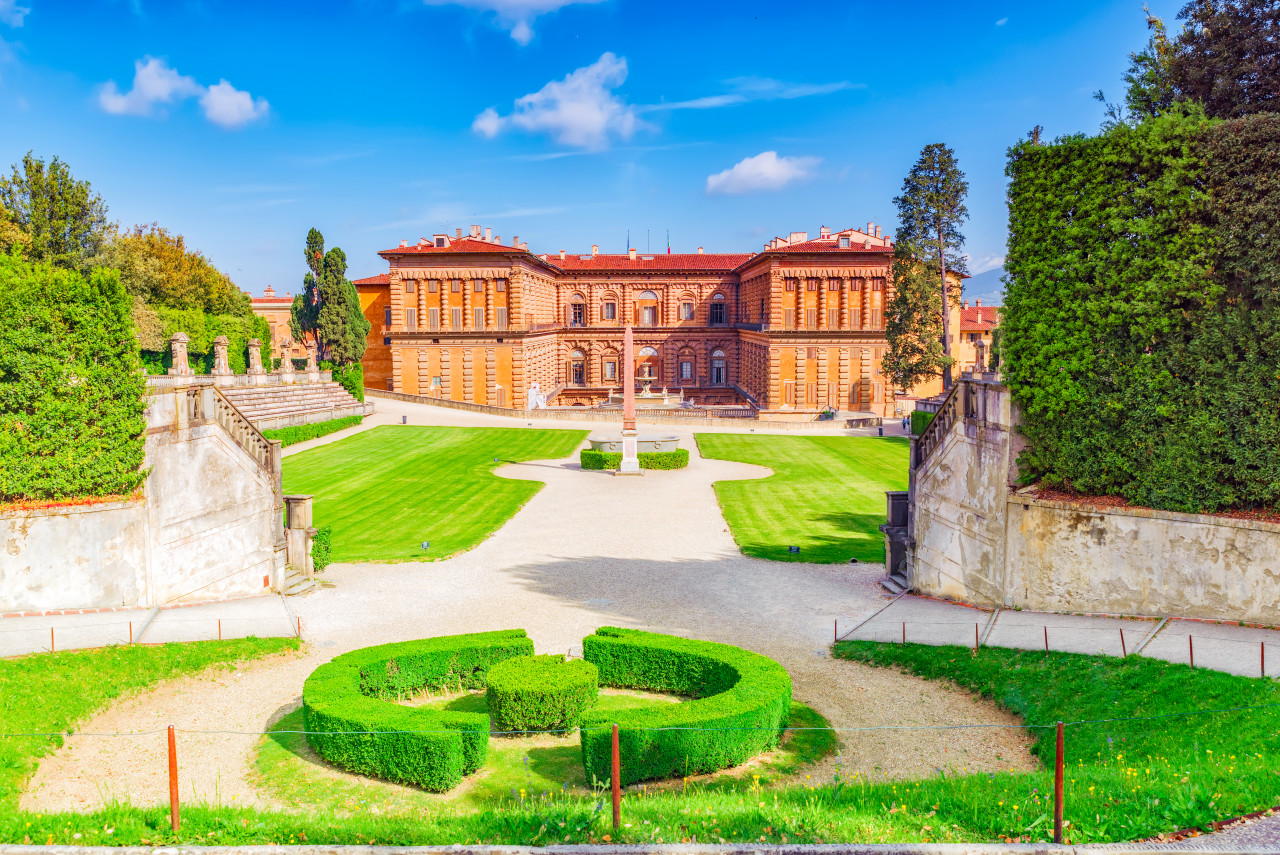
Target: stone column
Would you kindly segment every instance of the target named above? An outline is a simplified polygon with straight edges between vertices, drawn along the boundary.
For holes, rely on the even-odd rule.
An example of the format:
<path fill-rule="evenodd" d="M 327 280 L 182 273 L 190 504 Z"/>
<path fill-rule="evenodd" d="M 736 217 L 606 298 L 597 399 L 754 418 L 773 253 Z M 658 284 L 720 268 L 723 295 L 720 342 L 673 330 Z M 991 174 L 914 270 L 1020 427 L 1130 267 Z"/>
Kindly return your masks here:
<path fill-rule="evenodd" d="M 291 342 L 287 341 L 281 341 L 281 362 L 279 372 L 282 385 L 291 385 L 296 382 L 291 355 Z"/>
<path fill-rule="evenodd" d="M 317 362 L 317 346 L 313 343 L 307 344 L 307 351 L 306 382 L 311 383 L 318 383 L 320 380 L 319 370 Z"/>
<path fill-rule="evenodd" d="M 265 385 L 265 372 L 262 365 L 261 356 L 261 343 L 258 339 L 254 338 L 248 341 L 248 367 L 247 371 L 252 385 Z"/>
<path fill-rule="evenodd" d="M 312 495 L 289 495 L 283 497 L 286 510 L 286 527 L 287 561 L 290 566 L 303 572 L 308 579 L 314 577 L 314 566 L 311 554 L 311 545 L 317 531 L 312 525 Z"/>
<path fill-rule="evenodd" d="M 232 373 L 229 367 L 228 353 L 229 341 L 225 335 L 220 335 L 213 341 L 214 353 L 214 364 L 211 372 L 215 379 L 215 385 L 230 385 Z"/>
<path fill-rule="evenodd" d="M 188 359 L 188 348 L 189 338 L 184 332 L 177 332 L 170 338 L 170 343 L 172 358 L 172 363 L 167 373 L 174 376 L 191 376 L 192 372 Z"/>
<path fill-rule="evenodd" d="M 824 330 L 828 328 L 826 313 L 827 309 L 827 289 L 830 285 L 826 277 L 819 277 L 818 282 L 817 305 L 817 329 Z"/>

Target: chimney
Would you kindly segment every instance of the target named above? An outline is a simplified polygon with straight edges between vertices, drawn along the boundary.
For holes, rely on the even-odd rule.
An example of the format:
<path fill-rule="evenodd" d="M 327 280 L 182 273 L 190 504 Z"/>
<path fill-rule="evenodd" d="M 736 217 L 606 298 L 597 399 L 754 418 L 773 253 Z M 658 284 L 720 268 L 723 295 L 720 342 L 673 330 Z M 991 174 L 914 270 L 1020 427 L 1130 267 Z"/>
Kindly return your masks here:
<path fill-rule="evenodd" d="M 462 239 L 463 233 L 461 226 L 456 229 L 456 239 Z"/>
<path fill-rule="evenodd" d="M 637 254 L 637 250 L 634 246 L 629 251 L 629 257 L 632 261 L 636 260 Z"/>
<path fill-rule="evenodd" d="M 982 315 L 981 308 L 978 308 L 976 315 L 976 320 L 978 324 L 982 324 Z"/>
<path fill-rule="evenodd" d="M 494 236 L 493 243 L 500 245 L 501 245 L 502 241 L 501 237 L 499 236 Z"/>
<path fill-rule="evenodd" d="M 598 255 L 599 248 L 598 245 L 592 245 L 591 250 L 591 255 L 594 257 Z"/>
<path fill-rule="evenodd" d="M 264 297 L 270 298 L 275 296 L 275 292 L 272 286 L 268 285 L 264 292 Z"/>
<path fill-rule="evenodd" d="M 875 224 L 871 221 L 868 221 L 865 232 L 866 234 L 870 235 L 874 233 Z"/>
<path fill-rule="evenodd" d="M 527 251 L 527 242 L 521 242 L 519 246 L 519 248 L 523 251 Z"/>
<path fill-rule="evenodd" d="M 704 254 L 704 248 L 700 245 L 697 250 L 697 254 Z"/>
<path fill-rule="evenodd" d="M 976 298 L 974 303 L 975 307 L 980 308 L 981 308 L 982 305 L 981 298 Z"/>
<path fill-rule="evenodd" d="M 561 260 L 565 260 L 566 256 L 566 250 L 562 248 L 559 252 L 559 257 Z"/>
<path fill-rule="evenodd" d="M 408 241 L 406 240 L 401 240 L 399 244 L 400 248 L 407 248 L 408 246 Z"/>
<path fill-rule="evenodd" d="M 864 239 L 863 244 L 864 251 L 865 250 L 869 250 L 870 248 L 870 240 L 868 239 Z"/>
<path fill-rule="evenodd" d="M 875 237 L 878 239 L 882 238 L 882 227 L 877 225 L 875 229 Z"/>
<path fill-rule="evenodd" d="M 481 234 L 481 227 L 475 223 L 470 226 L 470 236 L 473 238 L 479 238 Z"/>
<path fill-rule="evenodd" d="M 518 235 L 513 236 L 513 241 L 512 246 L 518 248 L 521 246 L 519 240 Z"/>
<path fill-rule="evenodd" d="M 486 242 L 492 242 L 492 228 L 487 226 L 484 230 L 484 238 Z"/>
<path fill-rule="evenodd" d="M 826 238 L 830 237 L 831 233 L 831 229 L 826 226 L 820 226 L 820 238 Z"/>

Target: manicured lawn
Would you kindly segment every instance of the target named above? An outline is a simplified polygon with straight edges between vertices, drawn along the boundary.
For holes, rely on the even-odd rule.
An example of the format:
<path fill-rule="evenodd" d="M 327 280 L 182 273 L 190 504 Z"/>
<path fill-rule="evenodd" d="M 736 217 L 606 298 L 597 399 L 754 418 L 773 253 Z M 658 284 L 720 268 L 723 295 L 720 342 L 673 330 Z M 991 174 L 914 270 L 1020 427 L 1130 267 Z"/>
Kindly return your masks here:
<path fill-rule="evenodd" d="M 33 655 L 0 660 L 0 733 L 31 734 L 67 733 L 84 719 L 117 698 L 136 693 L 164 680 L 189 675 L 205 669 L 299 648 L 295 638 L 240 639 L 151 646 L 134 645 Z M 0 736 L 0 815 L 14 813 L 23 783 L 36 768 L 38 759 L 63 744 L 58 736 Z"/>
<path fill-rule="evenodd" d="M 714 485 L 721 508 L 737 544 L 744 554 L 773 560 L 821 563 L 846 563 L 852 558 L 867 562 L 884 562 L 884 537 L 877 527 L 885 522 L 886 508 L 885 490 L 906 490 L 909 443 L 905 438 L 805 437 L 697 433 L 695 437 L 701 456 L 767 466 L 775 473 L 766 479 L 721 481 Z M 789 553 L 789 546 L 799 546 L 799 553 Z"/>
<path fill-rule="evenodd" d="M 543 486 L 540 482 L 497 477 L 492 470 L 505 463 L 568 457 L 583 442 L 586 431 L 491 428 L 382 426 L 324 446 L 287 457 L 282 463 L 285 493 L 314 495 L 313 524 L 332 526 L 332 558 L 333 562 L 439 560 L 476 546 L 509 519 Z"/>
<path fill-rule="evenodd" d="M 1046 765 L 1045 772 L 968 776 L 962 769 L 925 781 L 865 787 L 861 799 L 893 801 L 900 811 L 940 826 L 957 824 L 984 839 L 1009 837 L 1040 841 L 1052 838 L 1052 795 L 1056 721 L 1065 721 L 1065 838 L 1072 843 L 1141 839 L 1280 805 L 1280 685 L 1271 679 L 1242 677 L 1134 656 L 1126 658 L 984 648 L 975 657 L 969 648 L 843 641 L 835 648 L 838 657 L 906 670 L 928 679 L 946 679 L 992 699 L 1021 717 L 1036 738 L 1033 751 Z"/>

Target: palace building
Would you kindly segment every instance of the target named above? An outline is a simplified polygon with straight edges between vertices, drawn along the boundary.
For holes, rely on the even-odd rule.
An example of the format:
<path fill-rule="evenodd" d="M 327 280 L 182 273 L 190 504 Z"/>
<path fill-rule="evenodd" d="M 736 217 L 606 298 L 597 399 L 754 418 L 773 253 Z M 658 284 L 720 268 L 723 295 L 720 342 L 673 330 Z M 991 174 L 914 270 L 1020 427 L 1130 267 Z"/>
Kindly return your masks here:
<path fill-rule="evenodd" d="M 364 313 L 372 325 L 364 366 L 367 387 L 516 409 L 530 406 L 530 392 L 542 393 L 551 406 L 595 406 L 621 391 L 623 326 L 635 326 L 636 381 L 656 392 L 664 390 L 705 407 L 752 406 L 763 413 L 801 417 L 827 408 L 895 415 L 895 397 L 879 369 L 886 347 L 884 316 L 891 293 L 892 240 L 871 222 L 864 230 L 822 228 L 816 238 L 800 231 L 772 239 L 758 253 L 618 254 L 531 253 L 517 238 L 506 244 L 478 225 L 379 252 L 390 266 L 385 274 L 355 281 Z"/>

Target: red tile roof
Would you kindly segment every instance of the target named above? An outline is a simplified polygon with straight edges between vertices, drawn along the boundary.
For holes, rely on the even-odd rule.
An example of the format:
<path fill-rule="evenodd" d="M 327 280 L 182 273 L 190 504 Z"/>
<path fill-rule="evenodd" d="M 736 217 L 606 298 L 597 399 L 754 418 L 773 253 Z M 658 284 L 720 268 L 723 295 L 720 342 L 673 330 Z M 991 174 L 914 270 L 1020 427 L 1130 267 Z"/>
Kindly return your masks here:
<path fill-rule="evenodd" d="M 843 248 L 839 247 L 838 242 L 830 238 L 824 239 L 820 238 L 797 244 L 782 246 L 772 249 L 764 250 L 763 253 L 774 252 L 825 252 L 848 253 L 893 253 L 893 246 L 880 246 L 874 244 L 868 248 L 864 248 L 863 243 L 857 240 L 851 241 L 851 246 Z"/>
<path fill-rule="evenodd" d="M 547 262 L 566 271 L 619 271 L 634 270 L 657 271 L 679 270 L 702 271 L 731 271 L 751 257 L 750 253 L 692 253 L 670 254 L 662 253 L 639 255 L 633 260 L 626 254 L 601 254 L 594 256 L 567 253 L 563 261 L 558 254 L 547 256 Z"/>
<path fill-rule="evenodd" d="M 999 325 L 1001 306 L 983 306 L 961 308 L 961 330 L 991 330 Z"/>
<path fill-rule="evenodd" d="M 280 305 L 285 306 L 292 305 L 293 297 L 251 297 L 252 305 Z"/>
<path fill-rule="evenodd" d="M 444 247 L 438 247 L 433 244 L 420 245 L 416 244 L 379 251 L 379 255 L 425 254 L 474 253 L 517 253 L 528 252 L 517 247 L 467 238 L 451 239 L 449 245 Z"/>
<path fill-rule="evenodd" d="M 389 274 L 384 273 L 360 279 L 352 280 L 353 284 L 358 285 L 380 285 L 389 284 Z"/>

